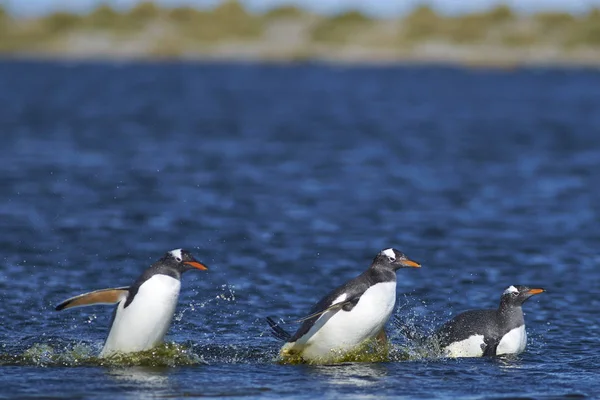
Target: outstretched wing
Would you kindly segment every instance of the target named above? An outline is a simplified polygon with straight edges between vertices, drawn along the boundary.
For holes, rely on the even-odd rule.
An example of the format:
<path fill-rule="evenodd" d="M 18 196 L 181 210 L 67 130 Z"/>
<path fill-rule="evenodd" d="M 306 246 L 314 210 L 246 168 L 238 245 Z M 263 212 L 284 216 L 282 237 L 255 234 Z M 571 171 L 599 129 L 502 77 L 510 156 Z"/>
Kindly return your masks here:
<path fill-rule="evenodd" d="M 87 306 L 97 304 L 112 304 L 116 303 L 126 296 L 129 290 L 129 287 L 120 287 L 118 288 L 112 288 L 99 290 L 83 294 L 67 299 L 56 306 L 56 311 L 58 311 L 70 308 L 82 306 Z"/>

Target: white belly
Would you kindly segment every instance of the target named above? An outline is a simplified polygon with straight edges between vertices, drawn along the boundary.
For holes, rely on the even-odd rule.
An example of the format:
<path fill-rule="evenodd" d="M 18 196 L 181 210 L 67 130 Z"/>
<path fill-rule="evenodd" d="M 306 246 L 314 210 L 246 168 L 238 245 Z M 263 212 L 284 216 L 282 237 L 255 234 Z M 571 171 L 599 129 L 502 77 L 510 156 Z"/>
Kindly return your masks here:
<path fill-rule="evenodd" d="M 171 323 L 180 290 L 180 280 L 165 275 L 157 274 L 152 277 L 142 284 L 134 298 L 134 300 L 124 309 L 125 299 L 119 302 L 114 320 L 100 356 L 102 357 L 110 355 L 116 352 L 135 352 L 149 349 L 161 343 Z"/>
<path fill-rule="evenodd" d="M 527 338 L 527 334 L 525 329 L 525 325 L 513 329 L 503 336 L 497 348 L 496 355 L 508 354 L 518 354 L 524 351 L 526 347 Z"/>
<path fill-rule="evenodd" d="M 323 314 L 307 334 L 294 343 L 293 348 L 301 348 L 302 357 L 306 360 L 325 360 L 329 357 L 338 357 L 339 353 L 353 349 L 368 339 L 374 338 L 384 327 L 394 309 L 396 297 L 396 282 L 387 282 L 377 284 L 367 289 L 353 309 L 348 312 L 342 310 L 330 312 Z"/>
<path fill-rule="evenodd" d="M 445 347 L 443 350 L 446 357 L 451 357 L 455 358 L 460 357 L 481 357 L 484 353 L 482 349 L 482 345 L 484 344 L 484 335 L 474 335 L 470 337 L 461 341 L 455 342 Z"/>

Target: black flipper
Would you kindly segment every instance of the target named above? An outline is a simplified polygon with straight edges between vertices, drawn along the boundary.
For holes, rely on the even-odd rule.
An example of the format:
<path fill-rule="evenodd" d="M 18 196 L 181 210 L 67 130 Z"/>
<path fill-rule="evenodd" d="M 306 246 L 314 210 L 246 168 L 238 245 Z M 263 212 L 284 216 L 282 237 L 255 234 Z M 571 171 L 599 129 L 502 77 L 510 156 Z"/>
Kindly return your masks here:
<path fill-rule="evenodd" d="M 345 311 L 351 311 L 358 302 L 360 297 L 355 297 L 357 298 L 350 299 L 333 305 L 321 311 L 312 314 L 295 321 L 294 322 L 300 323 L 319 316 L 329 311 L 337 310 L 341 309 Z"/>
<path fill-rule="evenodd" d="M 279 326 L 274 320 L 269 317 L 265 317 L 268 323 L 271 328 L 271 335 L 277 339 L 282 341 L 286 341 L 286 342 L 290 340 L 292 336 L 291 334 Z"/>

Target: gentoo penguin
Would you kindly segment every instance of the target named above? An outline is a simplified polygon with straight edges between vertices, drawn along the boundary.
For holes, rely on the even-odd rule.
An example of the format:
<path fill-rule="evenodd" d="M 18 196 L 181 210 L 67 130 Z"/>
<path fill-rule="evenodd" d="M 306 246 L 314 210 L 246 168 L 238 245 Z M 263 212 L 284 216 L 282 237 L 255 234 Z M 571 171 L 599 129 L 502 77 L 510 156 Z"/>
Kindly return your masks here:
<path fill-rule="evenodd" d="M 143 272 L 139 278 L 130 286 L 99 290 L 73 297 L 62 302 L 56 307 L 57 311 L 74 307 L 98 304 L 111 304 L 118 303 L 113 314 L 110 331 L 100 355 L 104 357 L 117 353 L 127 353 L 147 350 L 161 343 L 171 323 L 177 302 L 181 284 L 180 280 L 183 273 L 194 268 L 206 271 L 206 266 L 195 260 L 191 253 L 182 249 L 176 249 L 168 252 L 160 259 Z"/>
<path fill-rule="evenodd" d="M 315 363 L 325 363 L 332 362 L 369 340 L 381 335 L 385 335 L 384 327 L 393 311 L 396 299 L 396 270 L 405 267 L 420 267 L 420 264 L 407 258 L 403 253 L 395 249 L 389 248 L 380 252 L 366 271 L 332 291 L 324 297 L 313 307 L 308 316 L 297 322 L 303 322 L 295 334 L 291 335 L 271 319 L 267 318 L 274 337 L 287 342 L 280 351 L 281 358 L 300 357 L 304 362 Z"/>
<path fill-rule="evenodd" d="M 503 292 L 498 309 L 472 310 L 461 313 L 443 325 L 434 335 L 446 357 L 473 357 L 518 354 L 525 350 L 527 338 L 522 306 L 525 301 L 532 296 L 544 292 L 542 288 L 530 288 L 520 285 L 512 285 Z"/>

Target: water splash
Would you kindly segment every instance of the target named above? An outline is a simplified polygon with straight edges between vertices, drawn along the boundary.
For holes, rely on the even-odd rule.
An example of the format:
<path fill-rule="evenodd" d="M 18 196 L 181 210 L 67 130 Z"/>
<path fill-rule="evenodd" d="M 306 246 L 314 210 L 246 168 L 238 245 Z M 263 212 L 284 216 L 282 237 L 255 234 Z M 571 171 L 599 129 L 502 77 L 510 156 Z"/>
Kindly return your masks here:
<path fill-rule="evenodd" d="M 200 355 L 196 354 L 192 349 L 184 345 L 173 343 L 166 343 L 146 351 L 130 354 L 118 354 L 102 359 L 101 365 L 106 366 L 133 366 L 156 367 L 166 367 L 185 366 L 203 364 L 207 364 Z"/>
<path fill-rule="evenodd" d="M 82 343 L 63 346 L 59 345 L 53 346 L 48 343 L 36 343 L 22 351 L 13 354 L 7 353 L 0 353 L 0 365 L 20 365 L 44 367 L 61 367 L 92 366 L 124 367 L 131 366 L 158 367 L 168 367 L 205 364 L 201 356 L 192 351 L 188 346 L 172 343 L 166 343 L 146 351 L 128 354 L 116 354 L 110 357 L 99 358 L 97 349 L 93 346 Z"/>
<path fill-rule="evenodd" d="M 231 344 L 226 345 L 220 344 L 197 344 L 193 346 L 194 352 L 202 355 L 204 361 L 211 363 L 244 364 L 247 363 L 258 363 L 271 364 L 277 355 L 277 349 L 269 345 L 268 347 L 262 346 Z"/>
<path fill-rule="evenodd" d="M 334 350 L 325 360 L 305 360 L 299 352 L 290 351 L 284 347 L 280 351 L 276 362 L 280 364 L 300 364 L 327 365 L 345 363 L 366 363 L 385 362 L 390 361 L 389 354 L 389 344 L 380 342 L 376 339 L 366 340 L 362 345 L 350 351 L 338 351 Z"/>
<path fill-rule="evenodd" d="M 369 341 L 349 352 L 339 352 L 338 356 L 328 359 L 324 364 L 328 365 L 344 363 L 360 363 L 393 362 L 440 359 L 443 355 L 438 343 L 430 338 L 434 332 L 436 326 L 441 322 L 439 317 L 424 316 L 419 309 L 427 306 L 425 302 L 405 297 L 404 302 L 400 303 L 386 330 L 388 340 L 385 346 L 378 345 L 376 341 Z M 279 354 L 275 357 L 274 361 L 281 364 L 310 364 L 323 365 L 321 361 L 308 362 L 302 358 L 301 354 L 288 352 L 285 348 L 280 347 Z M 270 330 L 266 329 L 259 336 L 267 336 Z M 280 319 L 279 323 L 286 323 Z"/>
<path fill-rule="evenodd" d="M 90 324 L 94 323 L 97 319 L 97 315 L 95 314 L 90 314 L 92 315 L 88 316 L 85 322 L 85 323 Z"/>
<path fill-rule="evenodd" d="M 228 284 L 224 284 L 220 286 L 220 293 L 213 298 L 198 302 L 191 302 L 178 313 L 174 317 L 174 321 L 181 322 L 183 318 L 185 313 L 189 311 L 194 312 L 200 308 L 204 308 L 214 303 L 218 303 L 223 301 L 230 302 L 234 302 L 236 299 L 235 295 L 234 286 Z"/>
<path fill-rule="evenodd" d="M 419 311 L 422 307 L 427 308 L 427 304 L 421 301 L 415 302 L 406 297 L 403 303 L 398 306 L 396 313 L 392 316 L 388 334 L 391 342 L 395 343 L 392 347 L 400 354 L 400 358 L 396 361 L 409 360 L 438 359 L 444 356 L 438 342 L 432 339 L 436 327 L 440 325 L 442 321 L 439 316 L 432 316 Z"/>

